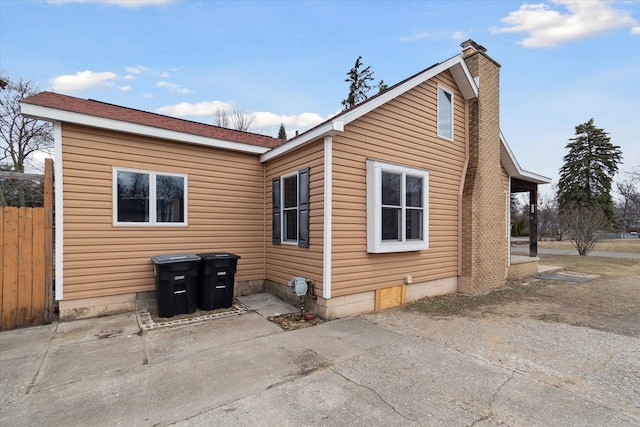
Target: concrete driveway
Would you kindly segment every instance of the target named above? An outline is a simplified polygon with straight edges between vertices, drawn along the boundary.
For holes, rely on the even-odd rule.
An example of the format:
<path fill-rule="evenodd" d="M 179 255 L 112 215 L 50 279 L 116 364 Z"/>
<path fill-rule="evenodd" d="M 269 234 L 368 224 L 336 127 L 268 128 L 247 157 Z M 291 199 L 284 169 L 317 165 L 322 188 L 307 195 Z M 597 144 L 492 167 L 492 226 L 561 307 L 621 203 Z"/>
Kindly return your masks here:
<path fill-rule="evenodd" d="M 261 294 L 243 302 L 257 311 L 175 328 L 140 332 L 134 314 L 48 325 L 0 333 L 0 426 L 53 425 L 59 426 L 104 425 L 300 426 L 305 425 L 348 426 L 472 426 L 640 426 L 640 339 L 557 323 L 505 317 L 451 317 L 439 320 L 398 309 L 351 318 L 340 319 L 296 331 L 284 331 L 266 319 L 267 311 L 282 309 L 276 298 Z"/>

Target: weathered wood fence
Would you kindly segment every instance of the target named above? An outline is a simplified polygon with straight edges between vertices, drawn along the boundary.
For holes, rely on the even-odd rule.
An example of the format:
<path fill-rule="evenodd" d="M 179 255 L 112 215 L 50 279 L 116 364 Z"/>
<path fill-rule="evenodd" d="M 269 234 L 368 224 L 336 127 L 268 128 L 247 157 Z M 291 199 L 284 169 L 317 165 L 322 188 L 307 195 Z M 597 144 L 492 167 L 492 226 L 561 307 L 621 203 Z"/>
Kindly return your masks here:
<path fill-rule="evenodd" d="M 24 326 L 50 323 L 53 303 L 53 179 L 52 162 L 49 158 L 45 163 L 44 186 L 44 207 L 2 207 L 0 214 L 0 329 L 6 330 Z"/>

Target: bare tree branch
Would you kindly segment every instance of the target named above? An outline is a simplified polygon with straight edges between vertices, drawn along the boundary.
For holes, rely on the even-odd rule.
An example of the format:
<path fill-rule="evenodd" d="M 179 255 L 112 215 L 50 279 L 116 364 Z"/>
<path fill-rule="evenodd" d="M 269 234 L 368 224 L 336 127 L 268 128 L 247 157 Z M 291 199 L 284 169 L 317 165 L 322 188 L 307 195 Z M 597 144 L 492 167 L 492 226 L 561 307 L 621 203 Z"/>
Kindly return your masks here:
<path fill-rule="evenodd" d="M 597 232 L 603 230 L 607 223 L 607 219 L 603 211 L 598 207 L 588 207 L 576 204 L 565 209 L 561 214 L 561 220 L 563 225 L 568 231 L 569 238 L 580 255 L 585 256 L 593 249 L 598 241 Z"/>
<path fill-rule="evenodd" d="M 0 164 L 8 164 L 15 172 L 23 172 L 29 157 L 36 151 L 48 151 L 53 145 L 52 125 L 48 122 L 39 121 L 22 115 L 20 109 L 20 102 L 25 98 L 36 93 L 37 89 L 29 81 L 25 82 L 21 80 L 14 82 L 7 78 L 0 78 L 6 84 L 0 93 Z"/>
<path fill-rule="evenodd" d="M 255 120 L 255 113 L 248 113 L 244 110 L 242 110 L 234 105 L 232 110 L 229 114 L 224 108 L 220 107 L 214 112 L 213 124 L 216 126 L 247 132 L 250 128 Z"/>

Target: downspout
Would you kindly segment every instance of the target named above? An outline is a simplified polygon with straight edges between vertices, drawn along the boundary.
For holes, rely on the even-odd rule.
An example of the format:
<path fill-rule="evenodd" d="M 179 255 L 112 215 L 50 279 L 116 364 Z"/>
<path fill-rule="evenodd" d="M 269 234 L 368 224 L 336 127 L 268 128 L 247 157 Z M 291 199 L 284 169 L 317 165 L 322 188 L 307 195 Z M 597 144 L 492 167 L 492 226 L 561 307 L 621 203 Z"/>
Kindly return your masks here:
<path fill-rule="evenodd" d="M 63 291 L 64 281 L 63 276 L 64 269 L 63 263 L 64 251 L 63 253 L 64 227 L 63 178 L 62 135 L 62 123 L 58 121 L 53 121 L 54 152 L 54 179 L 55 219 L 55 247 L 54 251 L 55 273 L 55 300 L 63 300 L 64 295 Z"/>
<path fill-rule="evenodd" d="M 465 155 L 463 168 L 460 182 L 458 198 L 458 252 L 457 273 L 458 277 L 462 276 L 463 235 L 462 225 L 463 223 L 463 201 L 464 187 L 466 179 L 466 173 L 468 168 L 469 162 L 469 109 L 468 107 L 469 101 L 465 99 Z"/>
<path fill-rule="evenodd" d="M 511 242 L 510 238 L 511 220 L 511 214 L 510 210 L 511 202 L 511 176 L 509 176 L 508 183 L 508 189 L 506 205 L 506 229 L 507 251 L 507 255 L 508 259 L 507 266 L 510 267 L 511 265 Z"/>
<path fill-rule="evenodd" d="M 332 263 L 332 136 L 325 136 L 324 141 L 324 224 L 323 228 L 324 232 L 323 239 L 323 288 L 322 297 L 325 299 L 331 299 Z"/>

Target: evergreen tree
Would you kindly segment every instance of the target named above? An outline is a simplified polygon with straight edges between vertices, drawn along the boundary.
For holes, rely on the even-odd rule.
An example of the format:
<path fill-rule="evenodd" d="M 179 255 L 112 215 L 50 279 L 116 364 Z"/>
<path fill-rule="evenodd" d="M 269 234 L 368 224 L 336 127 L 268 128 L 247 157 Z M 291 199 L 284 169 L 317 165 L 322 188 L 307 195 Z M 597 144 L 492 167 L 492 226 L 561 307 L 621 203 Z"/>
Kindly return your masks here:
<path fill-rule="evenodd" d="M 363 69 L 362 57 L 360 55 L 356 61 L 354 66 L 347 74 L 347 78 L 345 82 L 349 83 L 349 93 L 346 99 L 342 100 L 343 110 L 346 110 L 367 99 L 367 94 L 372 87 L 369 82 L 374 81 L 373 72 L 370 66 L 368 66 Z M 380 80 L 380 84 L 384 85 L 384 83 Z"/>
<path fill-rule="evenodd" d="M 613 218 L 613 204 L 611 194 L 612 183 L 613 177 L 618 170 L 618 165 L 622 159 L 622 153 L 619 146 L 614 146 L 604 129 L 598 128 L 594 125 L 594 120 L 592 119 L 575 127 L 576 136 L 565 146 L 570 151 L 564 157 L 564 164 L 560 170 L 560 178 L 558 186 L 558 205 L 561 213 L 573 207 L 578 207 L 601 210 L 610 222 Z"/>
<path fill-rule="evenodd" d="M 283 123 L 281 123 L 278 134 L 278 139 L 286 140 L 287 138 L 287 134 Z"/>

